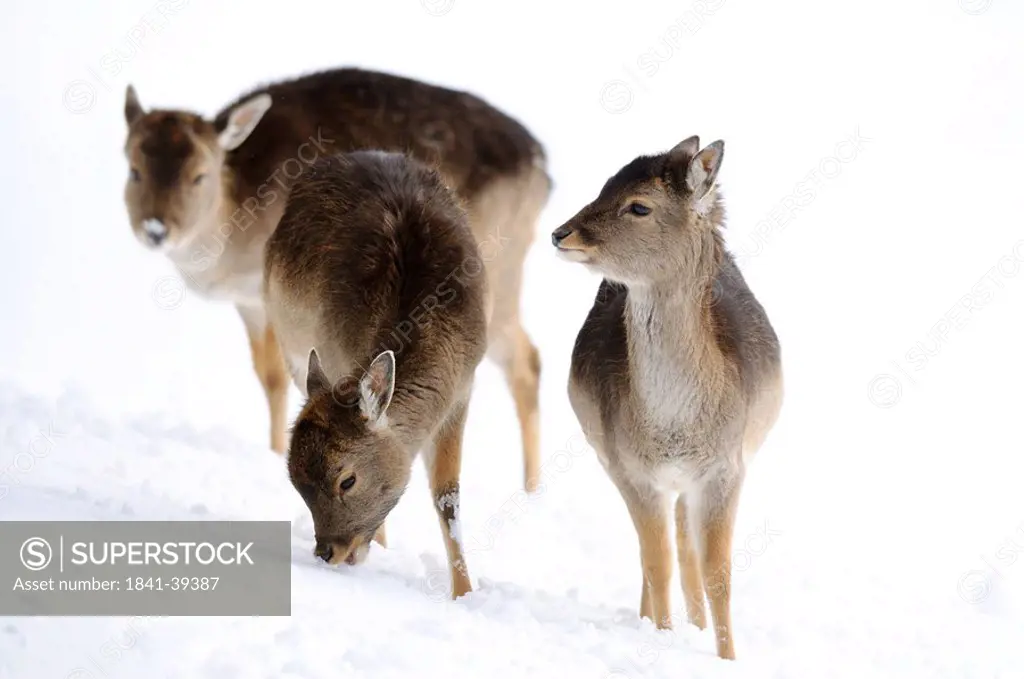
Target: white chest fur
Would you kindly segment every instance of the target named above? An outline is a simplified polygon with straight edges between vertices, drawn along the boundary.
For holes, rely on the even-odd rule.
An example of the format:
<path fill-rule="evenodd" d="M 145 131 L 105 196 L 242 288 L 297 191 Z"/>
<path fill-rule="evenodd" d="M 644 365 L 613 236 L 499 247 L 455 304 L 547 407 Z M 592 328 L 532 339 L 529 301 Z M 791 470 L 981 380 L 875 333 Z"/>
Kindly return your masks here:
<path fill-rule="evenodd" d="M 258 272 L 235 273 L 229 272 L 220 272 L 216 270 L 195 270 L 179 266 L 178 270 L 186 284 L 193 290 L 212 301 L 225 301 L 240 305 L 255 306 L 261 304 L 262 273 Z"/>
<path fill-rule="evenodd" d="M 691 341 L 684 329 L 665 322 L 664 310 L 639 295 L 631 299 L 628 306 L 630 345 L 630 367 L 635 378 L 634 389 L 643 410 L 644 419 L 657 428 L 686 427 L 697 418 L 701 405 L 700 392 L 691 348 L 686 345 Z"/>

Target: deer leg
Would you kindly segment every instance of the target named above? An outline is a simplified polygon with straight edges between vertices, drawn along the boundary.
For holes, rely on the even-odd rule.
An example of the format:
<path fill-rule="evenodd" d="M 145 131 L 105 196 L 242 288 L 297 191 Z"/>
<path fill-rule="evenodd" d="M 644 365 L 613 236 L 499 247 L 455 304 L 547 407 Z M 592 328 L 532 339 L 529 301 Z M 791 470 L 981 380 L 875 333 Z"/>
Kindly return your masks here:
<path fill-rule="evenodd" d="M 670 588 L 673 565 L 672 561 L 668 498 L 654 489 L 637 489 L 622 481 L 619 487 L 628 508 L 638 535 L 643 576 L 640 615 L 650 619 L 661 629 L 671 629 Z"/>
<path fill-rule="evenodd" d="M 456 599 L 472 590 L 461 542 L 462 537 L 459 517 L 460 495 L 459 481 L 461 462 L 461 451 L 467 404 L 462 403 L 455 406 L 445 422 L 435 436 L 433 445 L 424 451 L 424 460 L 427 467 L 434 503 L 446 549 L 450 573 L 452 598 Z"/>
<path fill-rule="evenodd" d="M 270 424 L 270 446 L 276 453 L 283 454 L 287 448 L 287 400 L 290 377 L 281 350 L 272 328 L 268 325 L 263 308 L 237 307 L 244 324 L 248 335 L 254 370 L 264 391 L 268 404 Z"/>
<path fill-rule="evenodd" d="M 680 495 L 676 503 L 677 552 L 683 593 L 689 622 L 703 630 L 706 626 L 704 589 L 702 583 L 699 557 L 688 522 L 686 499 L 684 495 Z"/>
<path fill-rule="evenodd" d="M 520 427 L 524 467 L 524 487 L 527 492 L 534 492 L 539 484 L 540 475 L 539 428 L 539 383 L 541 367 L 539 353 L 517 319 L 511 329 L 505 332 L 502 337 L 494 338 L 491 354 L 503 371 L 514 401 Z"/>
<path fill-rule="evenodd" d="M 731 598 L 731 552 L 733 532 L 742 480 L 737 479 L 723 484 L 712 493 L 704 492 L 700 514 L 700 544 L 704 587 L 710 606 L 718 656 L 724 659 L 735 659 L 735 653 L 731 625 L 730 602 Z"/>
<path fill-rule="evenodd" d="M 269 408 L 271 427 L 271 447 L 275 452 L 283 454 L 287 450 L 288 442 L 287 428 L 288 424 L 288 389 L 290 382 L 290 376 L 283 355 L 272 326 L 268 326 L 265 333 L 263 384 Z"/>

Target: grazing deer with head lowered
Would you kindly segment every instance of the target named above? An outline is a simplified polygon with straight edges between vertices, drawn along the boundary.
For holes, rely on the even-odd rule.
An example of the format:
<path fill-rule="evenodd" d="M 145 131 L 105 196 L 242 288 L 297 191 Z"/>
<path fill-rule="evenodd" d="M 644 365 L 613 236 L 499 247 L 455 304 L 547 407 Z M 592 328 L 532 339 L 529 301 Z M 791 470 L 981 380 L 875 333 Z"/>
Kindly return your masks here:
<path fill-rule="evenodd" d="M 570 400 L 586 436 L 625 501 L 639 537 L 643 577 L 640 613 L 661 628 L 670 628 L 670 583 L 672 571 L 670 509 L 674 497 L 678 557 L 689 622 L 705 627 L 705 592 L 709 601 L 719 657 L 735 658 L 730 618 L 731 540 L 745 468 L 776 420 L 783 399 L 779 342 L 762 307 L 756 300 L 723 243 L 724 208 L 715 182 L 725 149 L 720 140 L 701 150 L 696 135 L 660 155 L 638 157 L 609 179 L 596 199 L 551 234 L 559 254 L 604 276 L 592 308 L 575 342 L 568 389 Z"/>
<path fill-rule="evenodd" d="M 487 348 L 486 283 L 479 250 L 462 209 L 436 172 L 402 154 L 362 151 L 318 160 L 296 181 L 280 224 L 267 243 L 264 288 L 267 313 L 288 364 L 307 400 L 294 425 L 288 456 L 289 477 L 313 514 L 317 555 L 329 563 L 361 563 L 374 537 L 384 543 L 383 522 L 405 491 L 413 462 L 421 447 L 447 550 L 453 598 L 470 591 L 459 530 L 459 478 L 463 430 L 474 373 Z"/>
<path fill-rule="evenodd" d="M 467 208 L 470 226 L 479 243 L 489 285 L 488 355 L 501 367 L 512 392 L 520 424 L 526 489 L 534 490 L 539 479 L 539 354 L 521 326 L 519 303 L 524 259 L 533 239 L 535 224 L 551 190 L 542 147 L 521 124 L 474 96 L 396 76 L 356 69 L 337 69 L 260 87 L 235 101 L 210 120 L 188 111 L 144 110 L 131 86 L 127 90 L 125 113 L 129 128 L 125 149 L 130 168 L 124 197 L 133 229 L 143 244 L 168 256 L 191 288 L 210 298 L 231 301 L 237 308 L 248 332 L 254 365 L 269 402 L 272 448 L 280 453 L 286 449 L 288 376 L 259 293 L 264 246 L 281 217 L 289 189 L 301 172 L 325 155 L 361 149 L 400 151 L 437 167 Z"/>

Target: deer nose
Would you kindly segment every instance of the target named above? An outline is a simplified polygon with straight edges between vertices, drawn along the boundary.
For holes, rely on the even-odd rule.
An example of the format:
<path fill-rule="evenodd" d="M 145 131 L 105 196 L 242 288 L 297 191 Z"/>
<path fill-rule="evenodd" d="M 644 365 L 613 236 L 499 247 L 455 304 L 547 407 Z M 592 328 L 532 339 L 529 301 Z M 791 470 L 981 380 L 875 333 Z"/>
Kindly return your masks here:
<path fill-rule="evenodd" d="M 168 229 L 162 221 L 154 218 L 143 220 L 142 225 L 143 229 L 150 243 L 155 246 L 163 242 L 166 238 L 168 234 Z"/>
<path fill-rule="evenodd" d="M 552 232 L 551 239 L 552 243 L 555 247 L 559 246 L 560 242 L 572 233 L 572 229 L 568 225 L 563 225 Z"/>
<path fill-rule="evenodd" d="M 318 539 L 316 542 L 315 555 L 324 561 L 329 563 L 333 555 L 333 544 L 328 541 L 323 541 Z"/>

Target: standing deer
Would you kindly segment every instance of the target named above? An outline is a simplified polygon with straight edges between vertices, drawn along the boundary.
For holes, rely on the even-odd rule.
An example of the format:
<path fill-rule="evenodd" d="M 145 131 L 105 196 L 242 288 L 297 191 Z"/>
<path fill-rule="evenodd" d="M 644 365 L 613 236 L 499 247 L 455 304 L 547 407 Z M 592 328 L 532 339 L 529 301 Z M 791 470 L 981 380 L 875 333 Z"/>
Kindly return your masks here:
<path fill-rule="evenodd" d="M 519 321 L 523 262 L 533 239 L 535 224 L 552 188 L 542 147 L 521 124 L 474 96 L 396 76 L 357 69 L 337 69 L 261 87 L 239 98 L 210 120 L 185 110 L 144 110 L 132 85 L 127 88 L 125 110 L 128 132 L 125 150 L 130 168 L 124 196 L 131 224 L 141 243 L 168 256 L 190 288 L 209 298 L 227 300 L 236 306 L 248 333 L 254 368 L 266 394 L 270 411 L 271 447 L 281 453 L 287 448 L 287 372 L 260 297 L 264 245 L 280 220 L 289 188 L 302 171 L 325 155 L 363 149 L 401 151 L 437 167 L 464 204 L 486 268 L 489 291 L 488 356 L 501 367 L 513 396 L 521 429 L 525 489 L 534 490 L 539 479 L 539 355 Z"/>
<path fill-rule="evenodd" d="M 297 181 L 290 194 L 283 217 L 266 246 L 264 292 L 267 314 L 296 383 L 308 398 L 295 423 L 288 456 L 289 477 L 313 514 L 317 555 L 329 563 L 362 563 L 374 538 L 384 544 L 383 522 L 405 491 L 415 457 L 422 448 L 449 561 L 453 599 L 471 590 L 461 546 L 458 511 L 462 436 L 474 373 L 487 348 L 486 285 L 478 247 L 463 211 L 436 172 L 402 154 L 362 151 L 316 161 Z"/>
<path fill-rule="evenodd" d="M 575 342 L 568 388 L 571 404 L 585 434 L 626 503 L 639 538 L 643 578 L 640 613 L 661 628 L 671 628 L 670 587 L 672 568 L 670 527 L 671 501 L 675 498 L 676 547 L 689 622 L 705 628 L 705 592 L 710 606 L 719 657 L 735 658 L 730 616 L 732 533 L 746 467 L 777 419 L 783 392 L 779 343 L 767 317 L 723 244 L 724 207 L 715 182 L 725 150 L 721 140 L 701 149 L 695 135 L 661 155 L 637 157 L 607 181 L 597 198 L 552 234 L 552 241 L 562 258 L 581 263 L 604 277 L 591 310 Z"/>

